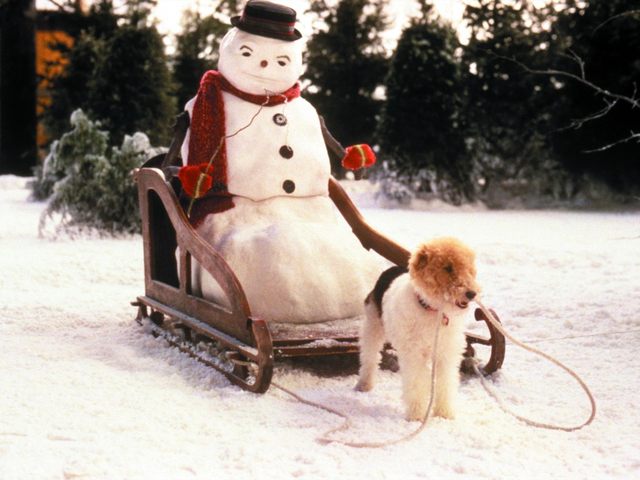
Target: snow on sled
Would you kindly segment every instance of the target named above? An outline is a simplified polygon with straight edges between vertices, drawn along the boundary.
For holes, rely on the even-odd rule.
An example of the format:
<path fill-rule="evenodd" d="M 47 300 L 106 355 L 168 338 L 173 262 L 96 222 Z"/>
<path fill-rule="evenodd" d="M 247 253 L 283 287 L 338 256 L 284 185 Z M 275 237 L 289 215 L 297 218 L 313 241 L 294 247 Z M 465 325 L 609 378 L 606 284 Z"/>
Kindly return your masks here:
<path fill-rule="evenodd" d="M 185 214 L 185 205 L 179 201 L 181 184 L 174 176 L 180 162 L 179 153 L 190 119 L 179 119 L 175 137 L 167 154 L 154 157 L 133 173 L 138 186 L 144 248 L 145 294 L 131 304 L 139 308 L 136 321 L 147 326 L 154 335 L 163 336 L 172 344 L 226 375 L 231 382 L 251 392 L 264 393 L 270 386 L 275 361 L 282 358 L 318 355 L 357 354 L 360 317 L 311 323 L 280 323 L 253 316 L 243 285 L 223 257 L 194 230 Z M 378 232 L 368 225 L 343 188 L 333 177 L 329 179 L 329 196 L 365 249 L 374 251 L 394 264 L 407 266 L 410 252 Z M 476 309 L 475 320 L 486 322 L 488 337 L 467 333 L 467 358 L 476 354 L 472 345 L 489 346 L 490 355 L 482 370 L 486 376 L 501 368 L 505 353 L 505 339 L 490 323 L 481 310 Z M 228 300 L 227 305 L 221 305 L 198 294 L 193 287 L 192 274 L 193 259 L 219 284 Z M 340 146 L 324 128 L 323 133 L 329 149 L 341 153 Z"/>

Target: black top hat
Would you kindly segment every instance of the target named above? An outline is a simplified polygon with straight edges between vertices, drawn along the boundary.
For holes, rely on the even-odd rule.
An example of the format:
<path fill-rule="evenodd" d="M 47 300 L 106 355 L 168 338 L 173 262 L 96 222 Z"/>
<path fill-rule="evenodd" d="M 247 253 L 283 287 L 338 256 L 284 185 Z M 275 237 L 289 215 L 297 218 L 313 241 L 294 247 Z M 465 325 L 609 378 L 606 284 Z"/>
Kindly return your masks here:
<path fill-rule="evenodd" d="M 301 33 L 295 28 L 296 16 L 295 10 L 285 6 L 261 0 L 249 0 L 244 9 L 241 16 L 236 16 L 231 19 L 231 24 L 236 27 L 251 34 L 288 41 L 295 41 L 302 37 Z"/>

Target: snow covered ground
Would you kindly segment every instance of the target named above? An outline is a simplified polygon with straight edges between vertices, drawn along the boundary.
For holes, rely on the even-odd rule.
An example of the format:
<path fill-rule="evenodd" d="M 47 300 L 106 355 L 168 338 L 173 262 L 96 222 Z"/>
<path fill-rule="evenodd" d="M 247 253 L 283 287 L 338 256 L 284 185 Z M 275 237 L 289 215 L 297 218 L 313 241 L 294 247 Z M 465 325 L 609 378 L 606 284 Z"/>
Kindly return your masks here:
<path fill-rule="evenodd" d="M 315 438 L 343 422 L 339 417 L 299 403 L 273 387 L 264 395 L 249 394 L 230 385 L 224 377 L 147 334 L 133 320 L 135 310 L 129 303 L 143 292 L 142 238 L 38 238 L 37 227 L 44 204 L 28 202 L 23 180 L 4 175 L 0 183 L 0 479 L 139 479 L 438 478 L 640 478 L 640 363 L 638 359 L 640 340 L 640 214 L 512 211 L 417 211 L 364 208 L 363 212 L 373 225 L 409 248 L 430 236 L 455 235 L 477 249 L 479 278 L 485 289 L 484 302 L 498 311 L 510 333 L 560 359 L 582 376 L 595 395 L 599 411 L 592 425 L 573 433 L 543 430 L 524 425 L 503 412 L 475 378 L 462 379 L 460 413 L 455 420 L 433 419 L 416 440 L 382 449 L 354 449 L 338 444 L 320 445 Z M 274 380 L 310 399 L 331 406 L 351 416 L 356 426 L 339 438 L 360 441 L 393 439 L 412 431 L 419 425 L 403 420 L 398 374 L 383 370 L 380 383 L 372 393 L 354 392 L 356 365 L 351 360 L 325 364 L 288 362 L 277 365 Z M 589 415 L 589 402 L 577 383 L 555 365 L 509 345 L 504 368 L 490 379 L 493 386 L 517 412 L 537 419 L 568 425 L 581 424 Z"/>

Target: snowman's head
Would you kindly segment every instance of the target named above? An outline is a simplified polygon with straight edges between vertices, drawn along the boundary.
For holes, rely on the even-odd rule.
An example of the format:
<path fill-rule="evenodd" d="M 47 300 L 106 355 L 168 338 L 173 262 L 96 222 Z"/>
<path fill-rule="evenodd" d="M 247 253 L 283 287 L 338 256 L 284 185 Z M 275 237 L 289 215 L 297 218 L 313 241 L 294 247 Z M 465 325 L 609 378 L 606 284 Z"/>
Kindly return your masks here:
<path fill-rule="evenodd" d="M 283 93 L 295 84 L 302 72 L 302 50 L 304 45 L 302 41 L 286 41 L 252 34 L 237 28 L 232 28 L 223 39 L 220 46 L 220 54 L 218 64 L 218 70 L 233 86 L 244 92 L 257 95 L 264 95 L 270 93 Z"/>

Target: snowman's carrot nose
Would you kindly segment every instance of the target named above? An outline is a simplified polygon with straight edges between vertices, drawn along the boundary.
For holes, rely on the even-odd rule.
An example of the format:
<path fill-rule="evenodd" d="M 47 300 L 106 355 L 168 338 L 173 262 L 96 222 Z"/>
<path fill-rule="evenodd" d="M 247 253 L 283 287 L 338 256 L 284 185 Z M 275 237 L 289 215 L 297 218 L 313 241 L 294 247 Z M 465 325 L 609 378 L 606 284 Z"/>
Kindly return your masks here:
<path fill-rule="evenodd" d="M 262 66 L 260 67 L 266 68 L 268 65 L 268 61 L 266 60 L 262 60 L 260 64 Z"/>

